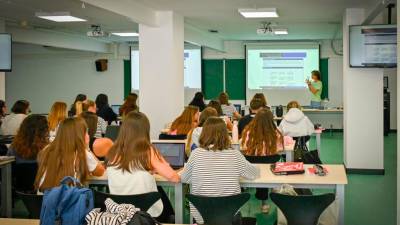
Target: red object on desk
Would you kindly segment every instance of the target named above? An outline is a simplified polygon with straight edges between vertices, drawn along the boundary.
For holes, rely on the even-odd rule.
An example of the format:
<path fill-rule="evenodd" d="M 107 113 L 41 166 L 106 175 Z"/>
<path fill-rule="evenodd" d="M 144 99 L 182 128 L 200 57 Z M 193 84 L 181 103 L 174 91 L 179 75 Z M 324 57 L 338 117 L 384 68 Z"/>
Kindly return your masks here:
<path fill-rule="evenodd" d="M 309 168 L 308 169 L 309 173 L 314 174 L 316 174 L 316 169 L 313 167 Z M 328 173 L 328 169 L 325 167 L 323 167 L 325 173 Z"/>
<path fill-rule="evenodd" d="M 301 162 L 279 162 L 275 164 L 274 172 L 278 173 L 283 172 L 287 172 L 300 171 L 304 170 L 304 164 Z"/>

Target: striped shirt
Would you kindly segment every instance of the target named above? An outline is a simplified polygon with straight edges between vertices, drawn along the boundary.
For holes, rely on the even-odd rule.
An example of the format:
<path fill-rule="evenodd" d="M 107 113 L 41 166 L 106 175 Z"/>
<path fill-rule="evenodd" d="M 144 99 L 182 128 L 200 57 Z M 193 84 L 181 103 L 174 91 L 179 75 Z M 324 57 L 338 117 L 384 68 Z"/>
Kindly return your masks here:
<path fill-rule="evenodd" d="M 214 197 L 221 196 L 228 196 L 238 194 L 241 192 L 239 181 L 241 176 L 247 179 L 256 179 L 259 175 L 259 169 L 247 161 L 239 151 L 231 149 L 219 151 L 210 151 L 200 148 L 199 148 L 191 153 L 188 161 L 183 170 L 181 177 L 182 182 L 191 184 L 191 194 Z M 195 208 L 190 204 L 190 209 L 192 214 L 196 220 L 196 223 L 203 224 L 203 219 Z"/>
<path fill-rule="evenodd" d="M 103 118 L 99 117 L 98 118 L 97 127 L 95 135 L 96 138 L 102 138 L 103 136 L 106 132 L 106 131 L 108 124 Z"/>

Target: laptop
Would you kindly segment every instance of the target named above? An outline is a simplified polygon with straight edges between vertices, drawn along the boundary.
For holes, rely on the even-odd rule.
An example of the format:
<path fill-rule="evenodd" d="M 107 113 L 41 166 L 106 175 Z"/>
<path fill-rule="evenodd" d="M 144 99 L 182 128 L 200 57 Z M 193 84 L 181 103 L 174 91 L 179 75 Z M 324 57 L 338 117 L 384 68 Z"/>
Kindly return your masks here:
<path fill-rule="evenodd" d="M 121 126 L 114 125 L 110 125 L 108 126 L 107 126 L 105 135 L 104 137 L 111 139 L 114 143 L 117 138 L 119 133 L 120 127 Z"/>
<path fill-rule="evenodd" d="M 115 114 L 119 115 L 119 110 L 121 106 L 122 105 L 111 105 L 111 108 Z"/>
<path fill-rule="evenodd" d="M 161 154 L 170 165 L 173 169 L 179 169 L 184 167 L 185 159 L 185 140 L 153 140 L 152 143 L 159 151 Z"/>

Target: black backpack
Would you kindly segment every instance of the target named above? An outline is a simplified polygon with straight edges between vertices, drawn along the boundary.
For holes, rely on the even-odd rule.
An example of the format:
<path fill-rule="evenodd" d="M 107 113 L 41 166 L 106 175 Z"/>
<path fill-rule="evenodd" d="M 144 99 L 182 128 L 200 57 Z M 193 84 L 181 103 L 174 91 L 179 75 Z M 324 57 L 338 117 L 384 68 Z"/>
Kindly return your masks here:
<path fill-rule="evenodd" d="M 277 106 L 275 111 L 276 117 L 282 117 L 283 115 L 283 107 L 284 106 L 281 105 Z"/>
<path fill-rule="evenodd" d="M 128 224 L 129 225 L 161 225 L 161 223 L 160 223 L 154 219 L 151 215 L 144 211 L 139 211 L 135 213 L 135 214 Z"/>

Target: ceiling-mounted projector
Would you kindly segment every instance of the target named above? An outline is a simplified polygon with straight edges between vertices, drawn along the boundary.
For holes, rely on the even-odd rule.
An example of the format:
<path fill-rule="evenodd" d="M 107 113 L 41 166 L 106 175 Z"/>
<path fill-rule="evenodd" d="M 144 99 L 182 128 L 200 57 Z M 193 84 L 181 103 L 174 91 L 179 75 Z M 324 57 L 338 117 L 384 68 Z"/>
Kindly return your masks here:
<path fill-rule="evenodd" d="M 100 37 L 109 36 L 109 34 L 101 29 L 100 25 L 91 25 L 92 30 L 88 31 L 87 34 L 88 37 Z"/>

